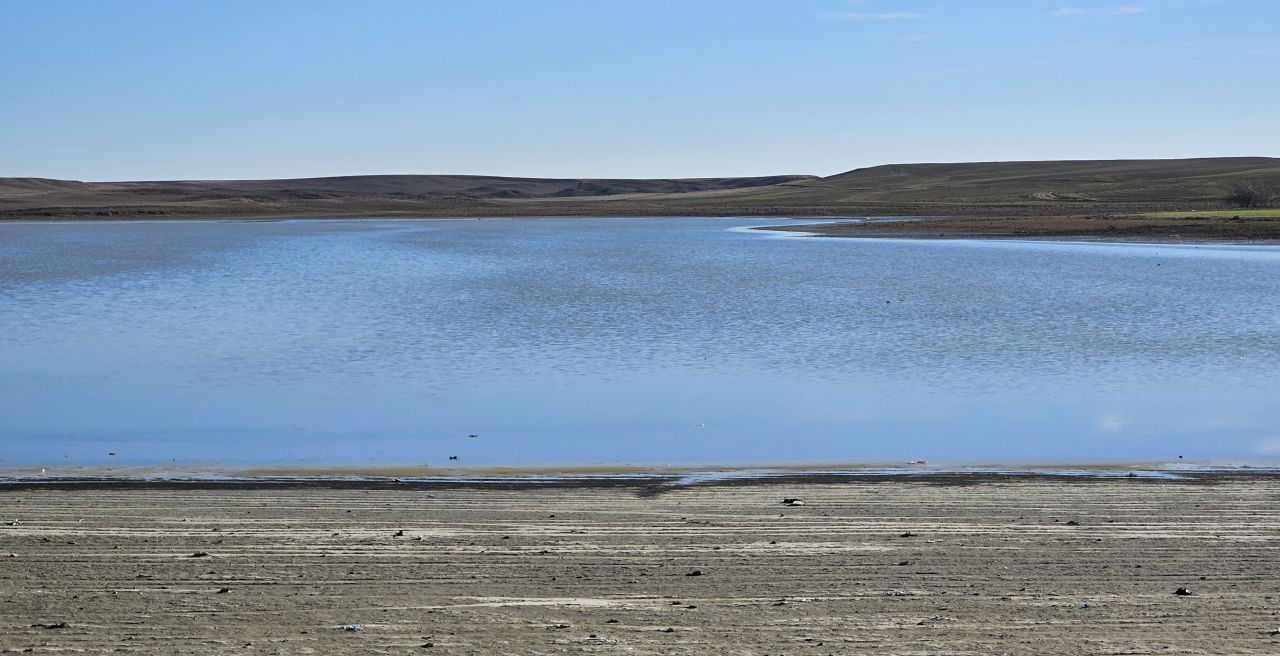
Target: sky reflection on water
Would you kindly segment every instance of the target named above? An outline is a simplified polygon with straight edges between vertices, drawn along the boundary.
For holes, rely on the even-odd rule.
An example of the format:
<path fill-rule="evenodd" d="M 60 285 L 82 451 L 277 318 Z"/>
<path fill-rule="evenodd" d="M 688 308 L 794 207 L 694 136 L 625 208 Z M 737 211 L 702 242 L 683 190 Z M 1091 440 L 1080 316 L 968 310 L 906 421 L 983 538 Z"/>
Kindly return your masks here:
<path fill-rule="evenodd" d="M 445 464 L 452 454 L 463 464 L 651 464 L 933 461 L 1000 463 L 1157 459 L 1275 460 L 1280 454 L 1280 248 L 1269 247 L 773 238 L 730 229 L 771 222 L 740 219 L 418 220 L 0 224 L 0 466 L 122 463 Z"/>

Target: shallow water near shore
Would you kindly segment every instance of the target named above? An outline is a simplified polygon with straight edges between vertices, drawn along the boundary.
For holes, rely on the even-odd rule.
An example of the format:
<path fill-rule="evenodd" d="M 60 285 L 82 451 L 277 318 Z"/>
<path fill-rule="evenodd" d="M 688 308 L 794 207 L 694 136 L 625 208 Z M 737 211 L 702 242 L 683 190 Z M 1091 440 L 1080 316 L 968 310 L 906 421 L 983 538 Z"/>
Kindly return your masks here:
<path fill-rule="evenodd" d="M 0 224 L 0 467 L 96 465 L 510 465 L 885 462 L 1053 462 L 1158 461 L 1275 462 L 1280 455 L 1280 247 L 830 239 L 763 235 L 734 229 L 776 223 L 777 219 L 640 218 L 634 219 L 400 220 Z"/>

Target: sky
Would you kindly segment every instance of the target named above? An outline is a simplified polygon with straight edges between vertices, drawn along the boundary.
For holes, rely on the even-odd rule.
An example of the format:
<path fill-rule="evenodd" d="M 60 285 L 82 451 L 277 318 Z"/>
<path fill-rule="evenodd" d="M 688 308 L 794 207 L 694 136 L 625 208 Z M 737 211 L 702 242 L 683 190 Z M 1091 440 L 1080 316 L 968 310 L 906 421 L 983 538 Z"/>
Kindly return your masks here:
<path fill-rule="evenodd" d="M 0 175 L 90 180 L 235 179 L 393 173 L 457 173 L 549 177 L 683 177 L 835 173 L 871 165 L 910 162 L 1280 155 L 1280 0 L 371 0 L 336 2 L 321 0 L 1 0 L 0 19 Z"/>

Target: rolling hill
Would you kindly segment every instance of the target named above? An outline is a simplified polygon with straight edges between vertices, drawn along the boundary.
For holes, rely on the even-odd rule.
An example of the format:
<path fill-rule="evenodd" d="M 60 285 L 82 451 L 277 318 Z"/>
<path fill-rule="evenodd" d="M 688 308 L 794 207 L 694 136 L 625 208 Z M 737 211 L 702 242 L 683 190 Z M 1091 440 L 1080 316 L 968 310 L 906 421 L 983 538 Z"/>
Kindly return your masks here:
<path fill-rule="evenodd" d="M 1280 158 L 1242 157 L 1189 159 L 998 162 L 887 165 L 865 168 L 825 177 L 795 175 L 737 178 L 658 179 L 556 179 L 455 175 L 372 175 L 275 180 L 88 182 L 27 178 L 0 178 L 0 218 L 29 219 L 117 217 L 432 216 L 653 215 L 847 215 L 872 214 L 969 215 L 1048 215 L 1223 208 L 1234 185 L 1249 181 L 1280 188 Z"/>
<path fill-rule="evenodd" d="M 824 178 L 796 183 L 796 188 L 806 188 L 808 195 L 845 203 L 933 203 L 1008 204 L 1064 201 L 1137 203 L 1218 202 L 1225 199 L 1235 184 L 1248 179 L 1280 185 L 1280 158 L 1248 158 L 1210 158 L 1194 159 L 998 162 L 888 165 L 859 169 Z"/>

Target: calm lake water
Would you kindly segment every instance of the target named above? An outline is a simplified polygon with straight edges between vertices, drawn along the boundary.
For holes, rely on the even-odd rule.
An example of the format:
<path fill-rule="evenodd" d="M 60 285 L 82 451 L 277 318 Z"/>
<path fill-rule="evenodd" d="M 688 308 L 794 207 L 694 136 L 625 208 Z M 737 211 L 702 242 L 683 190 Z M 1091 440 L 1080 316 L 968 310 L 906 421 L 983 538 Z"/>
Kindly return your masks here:
<path fill-rule="evenodd" d="M 1280 455 L 1280 248 L 1019 242 L 852 240 L 776 236 L 739 229 L 778 219 L 413 220 L 1 224 L 0 234 L 0 467 L 112 464 L 431 464 L 436 465 L 834 463 L 864 462 L 1003 463 L 1209 459 L 1221 462 L 1274 462 Z"/>

